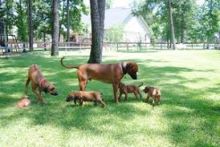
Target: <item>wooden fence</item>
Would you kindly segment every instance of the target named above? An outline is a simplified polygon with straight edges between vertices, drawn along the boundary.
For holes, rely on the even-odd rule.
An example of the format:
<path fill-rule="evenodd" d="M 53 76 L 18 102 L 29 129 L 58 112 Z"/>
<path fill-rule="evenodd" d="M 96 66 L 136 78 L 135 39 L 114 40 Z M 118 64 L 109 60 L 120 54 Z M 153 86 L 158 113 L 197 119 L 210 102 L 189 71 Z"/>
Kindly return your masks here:
<path fill-rule="evenodd" d="M 128 52 L 137 51 L 156 50 L 167 50 L 169 49 L 167 43 L 153 43 L 155 44 L 140 42 L 104 42 L 104 49 L 112 50 L 113 51 L 117 51 Z M 218 43 L 210 43 L 207 47 L 207 43 L 186 43 L 182 44 L 176 44 L 176 49 L 181 50 L 192 50 L 211 49 L 220 49 L 220 44 Z M 59 50 L 62 51 L 70 51 L 81 50 L 90 49 L 91 47 L 91 43 L 86 43 L 66 42 L 59 42 Z M 28 43 L 17 42 L 19 43 L 9 43 L 8 46 L 8 50 L 4 47 L 0 46 L 0 55 L 2 55 L 10 51 L 10 53 L 20 53 L 24 51 L 24 50 L 29 51 L 28 47 L 29 49 Z M 33 46 L 35 51 L 36 50 L 50 50 L 51 46 L 51 42 L 35 42 Z"/>

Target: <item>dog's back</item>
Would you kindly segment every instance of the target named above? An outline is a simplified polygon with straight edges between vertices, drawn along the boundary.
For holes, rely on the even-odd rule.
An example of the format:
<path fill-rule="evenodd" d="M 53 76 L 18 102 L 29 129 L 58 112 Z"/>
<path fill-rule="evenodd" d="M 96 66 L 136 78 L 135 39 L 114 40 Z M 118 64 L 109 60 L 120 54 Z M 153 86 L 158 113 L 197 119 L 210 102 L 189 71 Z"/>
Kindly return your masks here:
<path fill-rule="evenodd" d="M 68 95 L 66 101 L 68 102 L 72 100 L 74 100 L 75 105 L 77 100 L 81 103 L 79 104 L 82 105 L 83 101 L 95 102 L 96 103 L 98 102 L 102 104 L 103 107 L 105 107 L 105 103 L 102 100 L 101 94 L 100 92 L 92 91 L 75 91 L 77 92 L 73 92 Z"/>
<path fill-rule="evenodd" d="M 28 72 L 28 76 L 31 80 L 33 82 L 37 83 L 38 82 L 36 78 L 38 78 L 38 79 L 42 77 L 43 77 L 43 76 L 37 64 L 32 64 L 29 68 Z"/>
<path fill-rule="evenodd" d="M 126 85 L 122 83 L 120 83 L 119 86 L 119 90 L 122 92 L 132 93 L 136 91 L 139 91 L 139 87 L 135 85 Z"/>
<path fill-rule="evenodd" d="M 85 101 L 89 101 L 100 100 L 101 99 L 101 95 L 100 92 L 92 91 L 80 91 L 80 95 L 83 100 Z"/>

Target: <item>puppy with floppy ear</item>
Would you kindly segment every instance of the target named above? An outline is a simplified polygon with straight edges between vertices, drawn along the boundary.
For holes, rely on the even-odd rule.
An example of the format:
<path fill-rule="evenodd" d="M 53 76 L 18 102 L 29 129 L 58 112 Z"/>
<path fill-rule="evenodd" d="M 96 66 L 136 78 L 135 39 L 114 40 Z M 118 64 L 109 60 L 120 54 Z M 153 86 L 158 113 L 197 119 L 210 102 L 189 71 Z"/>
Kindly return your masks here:
<path fill-rule="evenodd" d="M 102 99 L 101 94 L 100 92 L 90 91 L 75 91 L 77 92 L 73 92 L 69 93 L 66 99 L 67 102 L 74 101 L 75 105 L 77 101 L 77 99 L 82 107 L 84 101 L 94 102 L 94 104 L 100 103 L 103 106 L 101 107 L 105 107 L 106 104 L 104 103 Z"/>
<path fill-rule="evenodd" d="M 125 74 L 129 74 L 132 79 L 137 79 L 138 65 L 134 62 L 125 62 L 113 64 L 83 64 L 78 66 L 64 65 L 63 61 L 64 57 L 60 60 L 62 66 L 69 69 L 72 68 L 76 68 L 77 70 L 77 74 L 79 83 L 80 91 L 85 91 L 88 80 L 92 80 L 93 79 L 107 83 L 108 83 L 112 84 L 115 102 L 118 103 L 118 87 L 121 80 Z"/>
<path fill-rule="evenodd" d="M 146 102 L 147 101 L 148 102 L 150 97 L 153 98 L 153 102 L 152 103 L 154 107 L 156 101 L 157 104 L 160 104 L 161 92 L 159 88 L 152 87 L 148 86 L 146 86 L 143 91 L 147 94 Z"/>
<path fill-rule="evenodd" d="M 139 87 L 143 85 L 143 83 L 142 83 L 139 85 L 138 86 L 134 85 L 125 85 L 124 83 L 120 82 L 119 87 L 119 93 L 120 91 L 119 97 L 119 101 L 123 93 L 125 96 L 125 100 L 127 100 L 127 97 L 128 93 L 133 93 L 134 94 L 137 99 L 139 94 L 140 98 L 143 96 L 141 95 Z"/>

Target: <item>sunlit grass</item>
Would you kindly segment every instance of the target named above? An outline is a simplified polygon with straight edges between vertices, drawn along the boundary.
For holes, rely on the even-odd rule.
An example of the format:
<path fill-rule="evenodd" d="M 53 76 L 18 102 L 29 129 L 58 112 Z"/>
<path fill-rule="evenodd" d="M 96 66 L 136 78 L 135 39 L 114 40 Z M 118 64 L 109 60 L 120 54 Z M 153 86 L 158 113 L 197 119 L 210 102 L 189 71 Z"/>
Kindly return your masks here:
<path fill-rule="evenodd" d="M 88 85 L 87 89 L 101 91 L 103 94 L 104 101 L 108 104 L 106 108 L 95 107 L 90 102 L 81 107 L 65 102 L 66 95 L 71 91 L 78 90 L 78 81 L 75 73 L 75 69 L 65 69 L 59 64 L 60 57 L 50 57 L 48 52 L 39 52 L 24 54 L 6 59 L 0 58 L 0 146 L 153 146 L 220 146 L 220 65 L 220 51 L 152 51 L 143 52 L 121 53 L 104 52 L 103 63 L 115 63 L 121 61 L 133 60 L 137 62 L 139 66 L 139 75 L 138 80 L 134 81 L 127 75 L 122 81 L 126 83 L 139 84 L 143 81 L 145 85 L 150 85 L 159 87 L 162 91 L 162 96 L 161 105 L 154 108 L 150 105 L 135 99 L 133 95 L 129 95 L 128 101 L 123 101 L 116 105 L 113 100 L 112 86 L 107 84 L 92 80 Z M 35 96 L 29 87 L 29 95 L 33 103 L 30 107 L 20 110 L 15 107 L 16 103 L 23 94 L 28 67 L 32 64 L 38 64 L 46 77 L 50 81 L 56 85 L 60 95 L 56 97 L 44 94 L 45 100 L 49 103 L 46 105 L 40 105 L 35 102 Z M 65 63 L 74 65 L 86 63 L 88 59 L 88 52 L 79 51 L 73 53 L 65 59 Z M 61 51 L 61 56 L 70 54 Z"/>

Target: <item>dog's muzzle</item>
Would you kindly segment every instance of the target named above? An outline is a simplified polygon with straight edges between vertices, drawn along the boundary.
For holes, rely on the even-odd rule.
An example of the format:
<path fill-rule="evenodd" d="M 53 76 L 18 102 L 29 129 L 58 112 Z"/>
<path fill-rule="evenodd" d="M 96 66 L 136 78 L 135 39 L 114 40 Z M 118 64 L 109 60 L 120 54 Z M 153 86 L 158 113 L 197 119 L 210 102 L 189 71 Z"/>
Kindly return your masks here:
<path fill-rule="evenodd" d="M 52 92 L 54 93 L 50 93 L 51 95 L 56 96 L 59 94 L 56 92 Z"/>
<path fill-rule="evenodd" d="M 132 79 L 136 80 L 137 78 L 137 74 L 134 74 L 130 75 Z"/>

